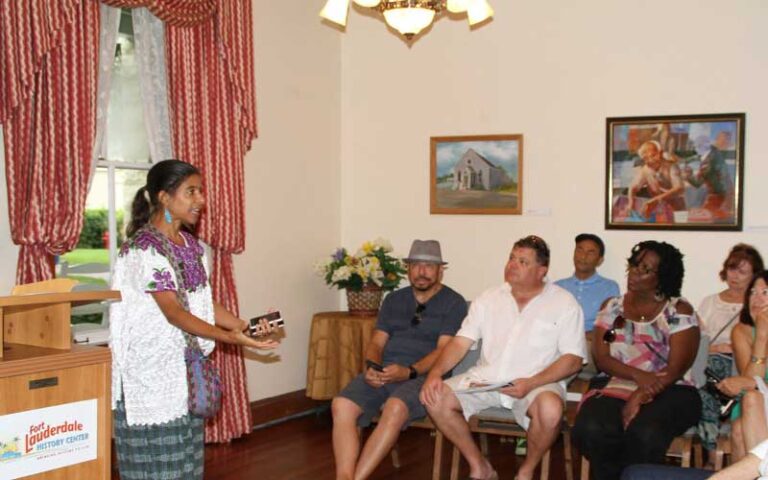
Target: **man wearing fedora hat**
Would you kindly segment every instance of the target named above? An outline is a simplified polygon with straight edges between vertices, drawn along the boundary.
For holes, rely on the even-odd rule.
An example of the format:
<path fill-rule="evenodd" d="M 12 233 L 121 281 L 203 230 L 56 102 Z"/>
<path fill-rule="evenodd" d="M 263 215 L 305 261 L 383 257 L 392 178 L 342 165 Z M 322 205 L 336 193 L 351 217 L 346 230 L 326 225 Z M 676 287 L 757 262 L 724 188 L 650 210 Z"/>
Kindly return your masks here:
<path fill-rule="evenodd" d="M 549 263 L 549 248 L 542 238 L 530 235 L 515 242 L 504 268 L 505 282 L 484 292 L 473 302 L 468 315 L 457 334 L 444 349 L 427 376 L 420 396 L 436 426 L 463 454 L 470 466 L 470 478 L 478 480 L 498 479 L 498 475 L 472 439 L 467 420 L 473 415 L 487 408 L 498 407 L 509 409 L 519 425 L 527 430 L 527 456 L 515 475 L 518 480 L 530 480 L 540 460 L 556 439 L 560 428 L 565 397 L 565 379 L 579 371 L 586 355 L 582 310 L 573 296 L 561 287 L 545 281 Z M 474 344 L 482 340 L 479 361 L 465 373 L 443 381 L 442 375 L 451 370 Z"/>
<path fill-rule="evenodd" d="M 380 310 L 375 330 L 366 351 L 367 370 L 357 377 L 332 401 L 333 427 L 333 441 L 337 479 L 363 479 L 368 477 L 392 448 L 404 426 L 414 420 L 425 416 L 426 412 L 418 397 L 426 373 L 458 329 L 467 312 L 466 301 L 462 296 L 441 283 L 446 263 L 442 258 L 440 244 L 434 240 L 414 240 L 406 260 L 410 286 L 394 291 L 385 298 Z M 376 415 L 381 415 L 378 424 L 361 450 L 359 427 L 367 426 Z"/>

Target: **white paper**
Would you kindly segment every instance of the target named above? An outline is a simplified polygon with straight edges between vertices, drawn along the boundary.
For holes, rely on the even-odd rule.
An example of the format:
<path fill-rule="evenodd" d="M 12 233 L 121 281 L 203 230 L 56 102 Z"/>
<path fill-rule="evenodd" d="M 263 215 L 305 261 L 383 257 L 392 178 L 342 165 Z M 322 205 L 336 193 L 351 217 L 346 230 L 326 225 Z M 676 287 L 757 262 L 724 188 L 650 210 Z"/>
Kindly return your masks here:
<path fill-rule="evenodd" d="M 491 391 L 495 391 L 510 385 L 510 381 L 503 381 L 505 382 L 490 383 L 474 382 L 469 385 L 469 387 L 463 389 L 455 390 L 455 393 L 475 393 Z"/>

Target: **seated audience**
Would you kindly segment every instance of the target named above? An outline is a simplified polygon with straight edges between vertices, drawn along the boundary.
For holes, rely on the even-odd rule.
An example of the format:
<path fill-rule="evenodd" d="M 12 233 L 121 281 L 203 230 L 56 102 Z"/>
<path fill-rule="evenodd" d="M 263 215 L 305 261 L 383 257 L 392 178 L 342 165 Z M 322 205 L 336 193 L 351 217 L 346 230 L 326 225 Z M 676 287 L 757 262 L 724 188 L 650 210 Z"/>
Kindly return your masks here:
<path fill-rule="evenodd" d="M 697 423 L 700 417 L 701 401 L 694 384 L 690 370 L 697 352 L 700 335 L 696 317 L 690 304 L 680 297 L 684 271 L 682 255 L 675 247 L 664 242 L 644 241 L 633 247 L 628 263 L 627 294 L 607 300 L 598 316 L 594 331 L 593 353 L 596 366 L 609 377 L 595 377 L 578 413 L 573 433 L 578 450 L 590 460 L 592 479 L 617 479 L 626 466 L 638 463 L 663 463 L 666 451 L 673 438 Z"/>
<path fill-rule="evenodd" d="M 710 343 L 707 367 L 719 378 L 724 379 L 731 376 L 733 365 L 731 339 L 731 331 L 738 321 L 743 304 L 747 288 L 754 274 L 763 270 L 763 261 L 756 248 L 745 244 L 737 244 L 731 250 L 719 274 L 721 280 L 726 282 L 727 288 L 721 292 L 707 296 L 702 301 L 697 311 L 701 325 L 701 330 L 709 339 Z M 720 402 L 705 387 L 699 390 L 702 399 L 702 417 L 699 423 L 698 432 L 704 447 L 708 452 L 707 468 L 714 466 L 714 457 L 720 424 Z"/>
<path fill-rule="evenodd" d="M 529 236 L 515 242 L 504 271 L 505 283 L 484 292 L 471 305 L 470 312 L 458 333 L 444 349 L 425 381 L 420 398 L 437 427 L 461 452 L 469 462 L 471 479 L 497 479 L 498 475 L 472 439 L 467 421 L 472 415 L 490 407 L 503 407 L 511 410 L 517 422 L 528 431 L 527 455 L 517 474 L 517 479 L 530 480 L 542 457 L 558 437 L 562 418 L 565 394 L 565 380 L 580 369 L 586 356 L 582 311 L 573 296 L 559 286 L 544 281 L 549 265 L 549 249 L 541 237 Z M 480 340 L 482 344 L 479 362 L 465 373 L 443 381 L 442 376 L 453 368 L 474 344 Z M 486 391 L 467 392 L 471 387 L 485 384 L 493 385 Z"/>
<path fill-rule="evenodd" d="M 427 415 L 418 398 L 425 374 L 429 370 L 443 348 L 455 334 L 467 312 L 467 304 L 462 296 L 442 283 L 445 263 L 442 259 L 440 244 L 434 240 L 415 240 L 406 261 L 410 286 L 396 291 L 386 297 L 379 313 L 377 324 L 365 356 L 370 365 L 364 373 L 355 378 L 332 402 L 333 426 L 333 443 L 337 479 L 363 479 L 369 477 L 397 440 L 400 432 L 411 421 Z M 381 419 L 361 451 L 359 427 L 367 426 L 378 413 Z"/>
<path fill-rule="evenodd" d="M 618 284 L 614 281 L 606 278 L 597 273 L 597 268 L 603 263 L 605 251 L 605 245 L 599 236 L 589 233 L 583 233 L 575 236 L 575 247 L 573 257 L 574 273 L 571 277 L 560 279 L 554 283 L 570 292 L 579 303 L 583 311 L 587 345 L 588 363 L 582 372 L 590 377 L 597 373 L 590 355 L 592 338 L 591 334 L 597 314 L 604 300 L 620 295 Z"/>
<path fill-rule="evenodd" d="M 740 322 L 732 331 L 732 344 L 736 365 L 740 375 L 724 379 L 718 387 L 727 395 L 736 396 L 748 390 L 755 395 L 745 395 L 741 402 L 746 402 L 753 397 L 763 395 L 753 391 L 757 387 L 754 377 L 768 378 L 766 370 L 766 358 L 768 354 L 768 271 L 760 271 L 752 280 L 748 287 L 743 308 L 740 315 Z M 750 418 L 747 412 L 742 416 L 740 404 L 732 411 L 732 433 L 731 438 L 733 459 L 738 460 L 744 457 L 754 439 L 749 438 L 744 426 L 753 423 L 765 424 L 764 412 L 760 410 L 756 412 L 757 418 Z M 752 399 L 761 404 L 762 399 Z"/>

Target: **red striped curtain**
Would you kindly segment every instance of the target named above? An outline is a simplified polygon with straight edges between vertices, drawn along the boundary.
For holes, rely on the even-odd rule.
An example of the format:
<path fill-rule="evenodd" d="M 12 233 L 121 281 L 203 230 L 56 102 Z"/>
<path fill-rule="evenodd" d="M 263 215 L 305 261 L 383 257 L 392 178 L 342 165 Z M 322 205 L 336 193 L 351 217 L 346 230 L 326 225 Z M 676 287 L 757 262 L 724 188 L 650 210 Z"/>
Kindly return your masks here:
<path fill-rule="evenodd" d="M 98 2 L 91 0 L 67 1 L 27 0 L 0 2 L 0 118 L 4 128 L 5 162 L 11 235 L 14 243 L 21 246 L 18 261 L 16 283 L 26 283 L 53 278 L 53 256 L 73 249 L 77 244 L 82 226 L 95 129 L 96 85 L 98 64 L 99 14 Z"/>
<path fill-rule="evenodd" d="M 53 256 L 75 248 L 81 231 L 95 130 L 99 27 L 99 9 L 97 0 L 0 0 L 0 121 L 3 125 L 10 224 L 13 241 L 21 246 L 17 271 L 17 284 L 38 281 L 53 277 Z M 231 255 L 244 251 L 244 211 L 243 158 L 256 131 L 253 72 L 251 0 L 102 0 L 116 7 L 146 7 L 167 23 L 167 50 L 174 144 L 178 156 L 199 167 L 205 178 L 209 209 L 200 224 L 200 235 L 214 249 L 212 283 L 215 299 L 237 314 L 238 306 Z M 237 347 L 219 344 L 213 358 L 223 375 L 225 394 L 221 413 L 206 424 L 206 441 L 224 442 L 250 432 L 251 423 L 242 350 Z"/>
<path fill-rule="evenodd" d="M 207 212 L 201 219 L 198 231 L 200 236 L 214 250 L 214 265 L 212 279 L 214 298 L 227 308 L 238 313 L 238 303 L 231 255 L 243 252 L 245 232 L 243 159 L 255 134 L 256 123 L 254 102 L 252 20 L 250 0 L 217 0 L 214 20 L 189 28 L 166 25 L 166 45 L 169 82 L 169 100 L 174 150 L 177 156 L 197 166 L 202 172 L 207 199 Z M 226 378 L 224 401 L 221 414 L 206 424 L 206 441 L 225 442 L 249 432 L 251 425 L 242 352 L 239 347 L 218 344 L 212 356 Z"/>

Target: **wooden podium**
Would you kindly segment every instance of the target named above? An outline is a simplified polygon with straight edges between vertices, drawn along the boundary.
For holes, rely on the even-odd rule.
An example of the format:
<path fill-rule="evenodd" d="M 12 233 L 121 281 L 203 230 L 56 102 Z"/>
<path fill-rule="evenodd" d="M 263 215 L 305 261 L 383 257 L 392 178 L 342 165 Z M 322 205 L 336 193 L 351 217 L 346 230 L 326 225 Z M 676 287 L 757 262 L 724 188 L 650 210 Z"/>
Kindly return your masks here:
<path fill-rule="evenodd" d="M 111 457 L 111 351 L 104 347 L 71 345 L 70 311 L 72 306 L 107 300 L 121 300 L 118 291 L 91 291 L 25 294 L 25 286 L 19 286 L 13 291 L 17 295 L 0 297 L 0 310 L 2 350 L 0 354 L 0 420 L 14 421 L 28 417 L 36 418 L 40 412 L 40 423 L 29 428 L 29 434 L 17 433 L 12 444 L 7 438 L 0 438 L 0 468 L 10 468 L 11 460 L 28 468 L 38 468 L 58 453 L 60 462 L 67 462 L 67 452 L 76 450 L 77 441 L 87 434 L 62 436 L 59 444 L 56 434 L 67 430 L 74 431 L 71 422 L 48 427 L 44 419 L 47 412 L 57 412 L 68 404 L 87 401 L 96 410 L 96 459 L 33 474 L 30 478 L 49 479 L 110 479 Z M 28 467 L 35 455 L 44 459 L 35 466 Z M 38 450 L 43 446 L 51 450 L 42 453 Z"/>

